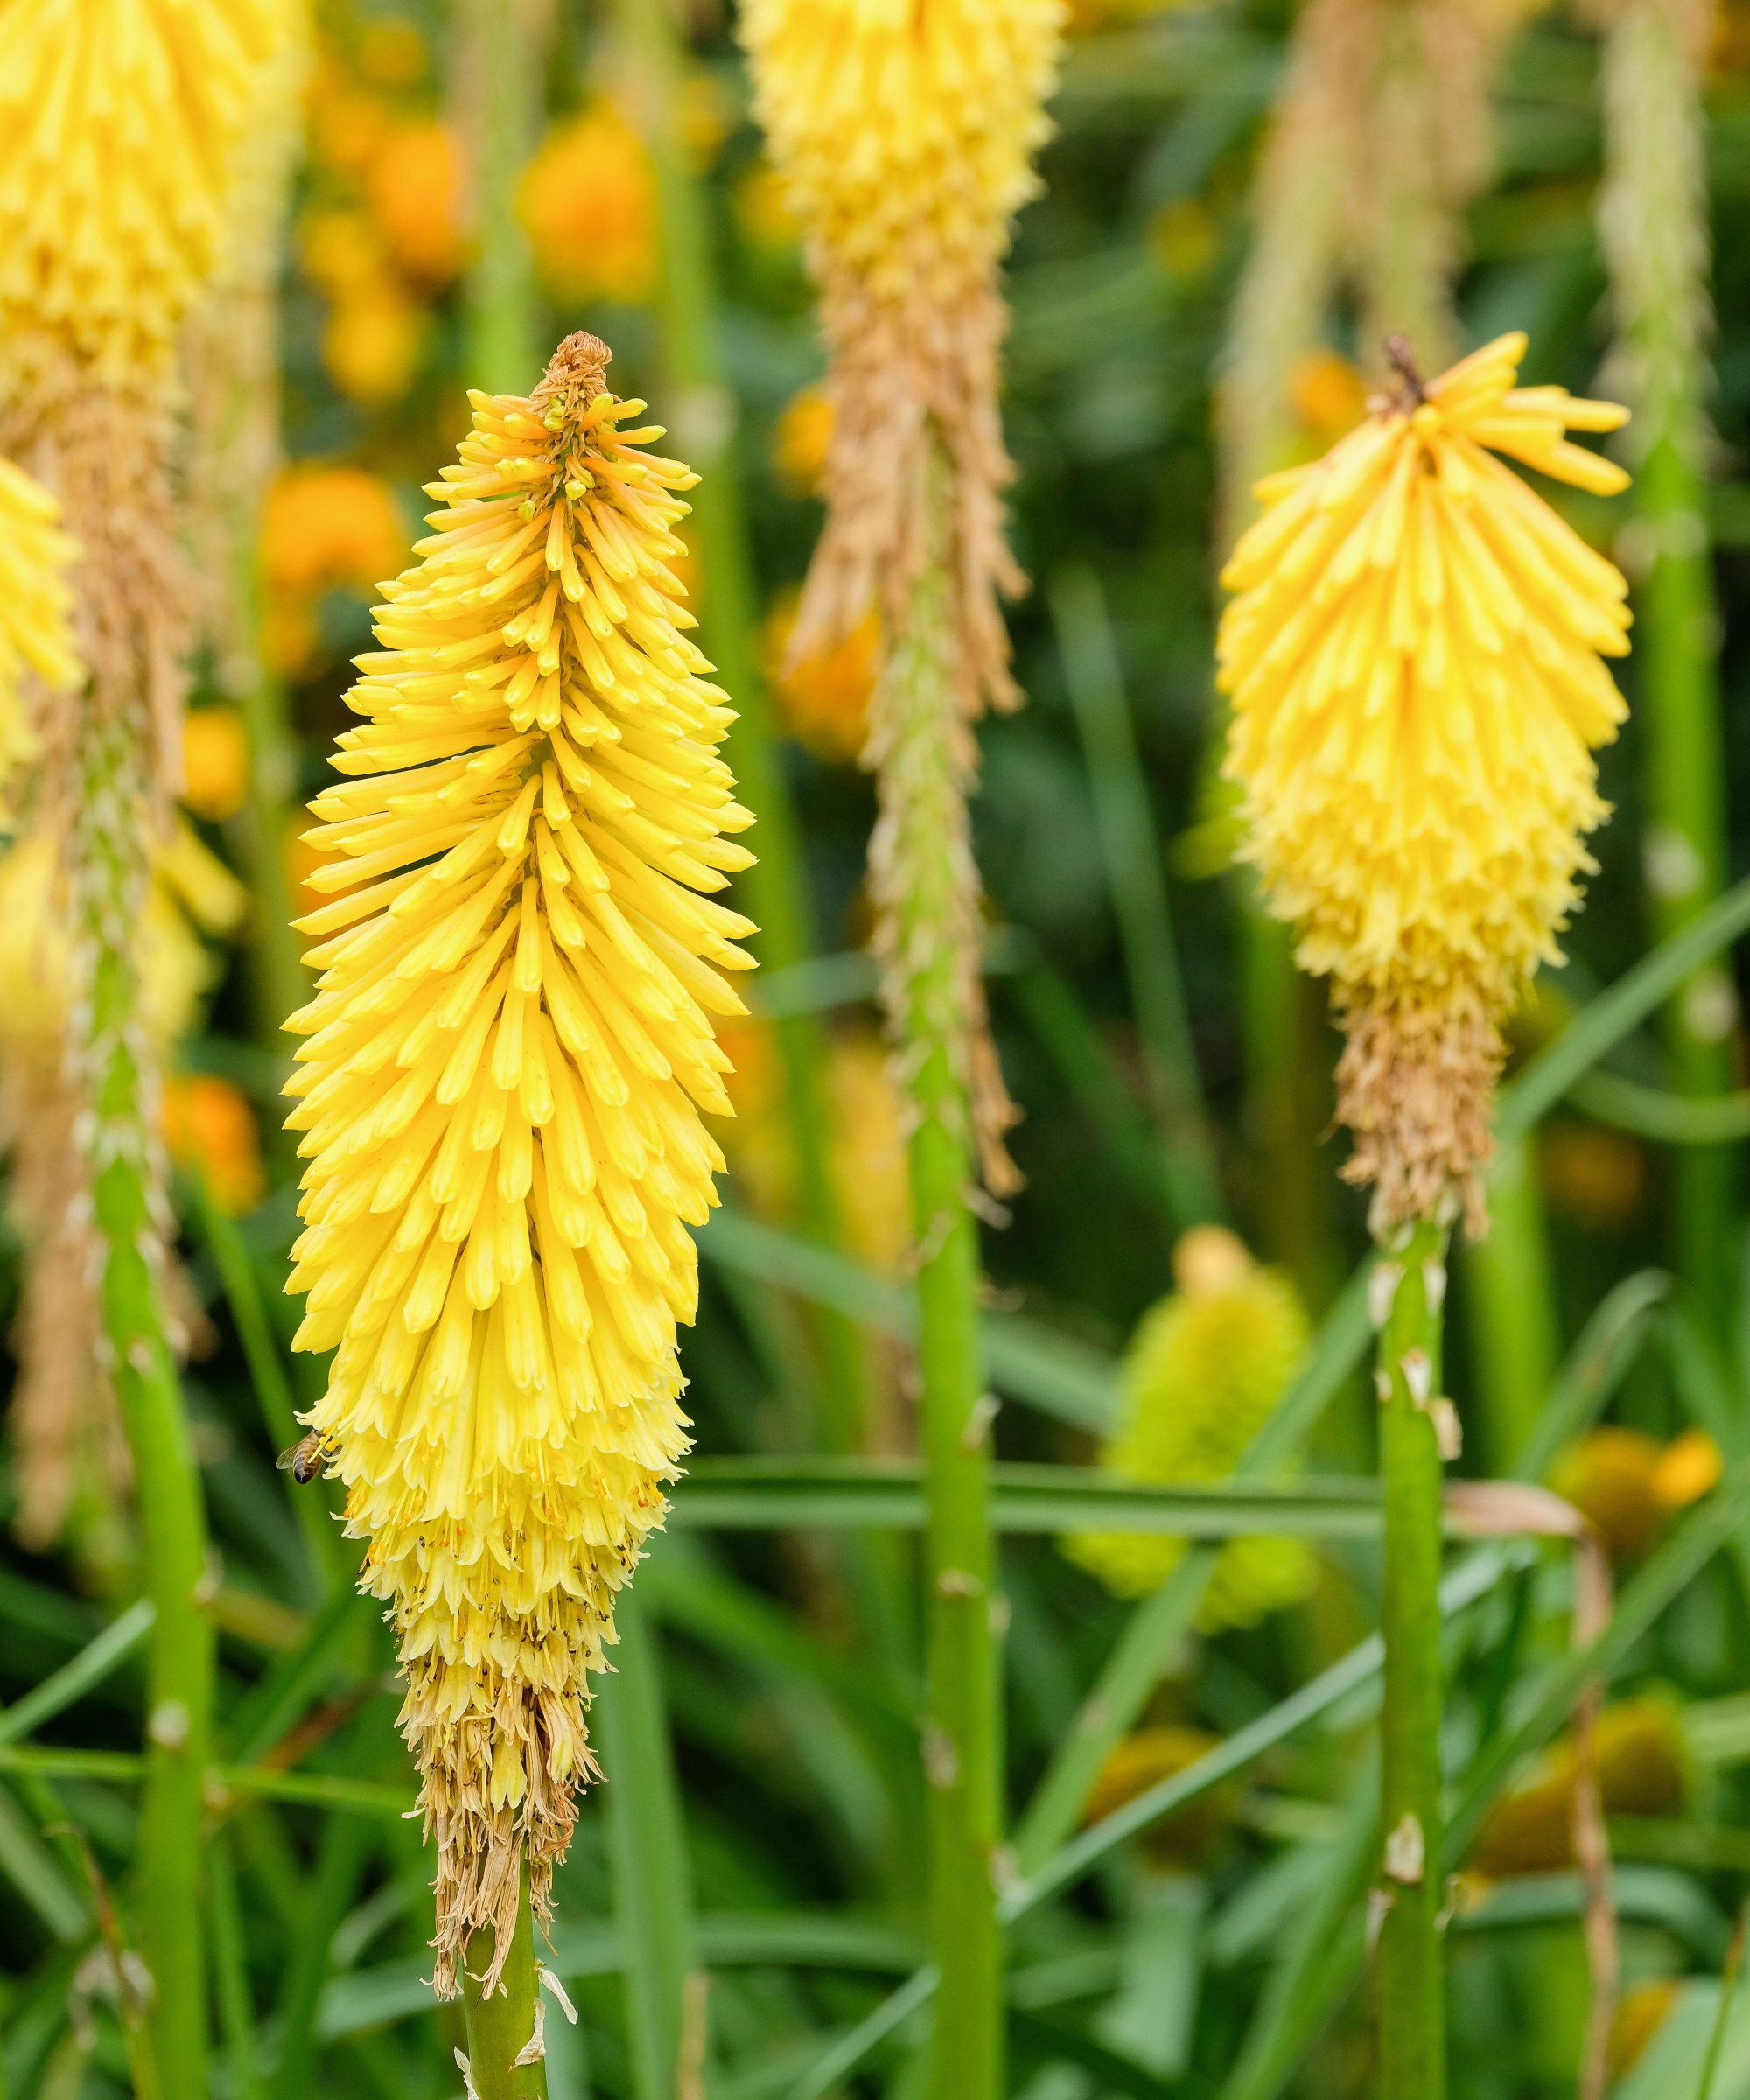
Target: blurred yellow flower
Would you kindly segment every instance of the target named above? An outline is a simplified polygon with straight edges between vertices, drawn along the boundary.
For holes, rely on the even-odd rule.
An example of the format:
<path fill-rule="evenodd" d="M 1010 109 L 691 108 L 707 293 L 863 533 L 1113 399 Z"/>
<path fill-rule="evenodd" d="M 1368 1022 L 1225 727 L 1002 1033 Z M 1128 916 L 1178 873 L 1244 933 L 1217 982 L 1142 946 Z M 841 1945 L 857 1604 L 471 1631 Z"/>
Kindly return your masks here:
<path fill-rule="evenodd" d="M 313 209 L 304 214 L 298 224 L 297 243 L 299 261 L 305 276 L 332 301 L 338 301 L 377 284 L 388 268 L 383 242 L 374 224 L 360 207 L 347 206 Z"/>
<path fill-rule="evenodd" d="M 599 298 L 629 304 L 648 299 L 654 289 L 657 264 L 656 206 L 653 172 L 642 143 L 612 103 L 598 100 L 591 108 L 553 126 L 524 174 L 518 208 L 534 249 L 536 268 L 550 292 L 564 302 L 578 302 Z"/>
<path fill-rule="evenodd" d="M 416 24 L 407 16 L 391 15 L 368 20 L 361 25 L 357 51 L 358 69 L 367 80 L 393 89 L 415 86 L 424 78 L 430 61 L 424 38 Z"/>
<path fill-rule="evenodd" d="M 392 261 L 405 276 L 425 288 L 437 289 L 451 282 L 459 271 L 463 254 L 460 153 L 452 129 L 434 121 L 395 125 L 385 133 L 370 158 L 367 186 L 374 216 Z"/>
<path fill-rule="evenodd" d="M 1537 1137 L 1537 1165 L 1542 1190 L 1550 1208 L 1599 1232 L 1619 1231 L 1638 1214 L 1645 1197 L 1648 1164 L 1643 1145 L 1628 1134 L 1606 1126 L 1563 1119 L 1541 1125 Z"/>
<path fill-rule="evenodd" d="M 1082 1807 L 1079 1821 L 1084 1829 L 1112 1814 L 1160 1782 L 1177 1775 L 1219 1746 L 1220 1738 L 1194 1727 L 1174 1725 L 1143 1727 L 1121 1740 L 1106 1759 Z M 1215 1788 L 1183 1810 L 1149 1826 L 1136 1842 L 1149 1864 L 1166 1872 L 1202 1866 L 1230 1820 L 1234 1789 Z"/>
<path fill-rule="evenodd" d="M 239 1217 L 254 1209 L 266 1193 L 258 1128 L 254 1111 L 240 1089 L 228 1081 L 208 1074 L 178 1074 L 166 1081 L 163 1103 L 164 1138 L 173 1159 L 186 1166 L 199 1165 L 215 1204 L 226 1214 Z"/>
<path fill-rule="evenodd" d="M 1550 1475 L 1552 1488 L 1582 1512 L 1598 1533 L 1613 1560 L 1636 1559 L 1649 1547 L 1660 1529 L 1664 1513 L 1653 1486 L 1662 1449 L 1655 1438 L 1639 1431 L 1608 1425 L 1589 1431 L 1564 1455 Z"/>
<path fill-rule="evenodd" d="M 390 107 L 381 95 L 360 88 L 348 77 L 337 55 L 330 49 L 321 53 L 309 99 L 308 137 L 311 159 L 318 168 L 344 175 L 360 174 L 394 121 Z"/>
<path fill-rule="evenodd" d="M 1606 1709 L 1598 1720 L 1596 1746 L 1599 1789 L 1606 1814 L 1669 1817 L 1683 1813 L 1693 1788 L 1690 1760 L 1679 1712 L 1664 1698 L 1647 1697 L 1626 1700 Z M 1572 1865 L 1572 1824 L 1577 1760 L 1572 1737 L 1565 1737 L 1548 1753 L 1540 1774 L 1499 1799 L 1485 1821 L 1469 1862 L 1472 1871 L 1492 1879 L 1558 1870 Z"/>
<path fill-rule="evenodd" d="M 324 364 L 338 389 L 367 409 L 382 407 L 404 396 L 417 371 L 430 323 L 427 311 L 390 280 L 362 289 L 333 307 L 324 332 L 322 344 Z"/>
<path fill-rule="evenodd" d="M 1123 1425 L 1101 1450 L 1101 1465 L 1132 1479 L 1146 1481 L 1218 1481 L 1228 1478 L 1295 1370 L 1310 1339 L 1306 1315 L 1287 1278 L 1257 1265 L 1236 1236 L 1220 1227 L 1199 1227 L 1183 1236 L 1173 1252 L 1177 1292 L 1162 1299 L 1141 1321 L 1122 1366 Z M 1198 1615 L 1205 1632 L 1247 1625 L 1306 1596 L 1314 1581 L 1315 1563 L 1303 1541 L 1241 1537 L 1224 1547 Z M 1067 1537 L 1062 1550 L 1118 1596 L 1139 1597 L 1157 1589 L 1185 1556 L 1186 1541 L 1160 1535 L 1090 1533 Z"/>
<path fill-rule="evenodd" d="M 1208 206 L 1199 198 L 1182 198 L 1161 206 L 1150 217 L 1145 242 L 1151 256 L 1166 275 L 1177 281 L 1199 277 L 1214 259 L 1220 232 Z"/>
<path fill-rule="evenodd" d="M 731 113 L 726 105 L 724 89 L 712 74 L 695 69 L 678 85 L 672 119 L 676 134 L 696 172 L 707 172 L 714 164 L 731 128 Z"/>
<path fill-rule="evenodd" d="M 249 767 L 247 734 L 241 714 L 234 707 L 213 706 L 192 710 L 184 722 L 184 802 L 194 815 L 214 822 L 223 822 L 242 808 L 248 795 Z"/>
<path fill-rule="evenodd" d="M 833 404 L 822 387 L 812 384 L 794 395 L 779 418 L 773 436 L 772 458 L 774 472 L 786 493 L 800 497 L 818 494 L 835 422 Z"/>
<path fill-rule="evenodd" d="M 405 564 L 411 538 L 390 486 L 378 476 L 354 466 L 303 463 L 286 468 L 268 496 L 263 516 L 262 562 L 269 586 L 281 591 L 312 592 L 340 585 L 371 590 Z"/>
<path fill-rule="evenodd" d="M 1653 1468 L 1652 1486 L 1655 1497 L 1664 1510 L 1674 1511 L 1686 1507 L 1712 1491 L 1723 1475 L 1723 1457 L 1717 1442 L 1706 1432 L 1693 1427 L 1683 1432 L 1663 1449 Z"/>
<path fill-rule="evenodd" d="M 732 193 L 732 208 L 740 234 L 750 247 L 770 256 L 794 248 L 802 238 L 802 225 L 788 202 L 786 180 L 770 163 L 761 158 L 738 181 Z"/>
<path fill-rule="evenodd" d="M 841 641 L 790 667 L 786 658 L 795 622 L 799 593 L 791 588 L 779 594 L 764 626 L 766 669 L 785 730 L 820 759 L 830 763 L 853 763 L 860 755 L 867 738 L 867 712 L 873 690 L 879 650 L 879 624 L 872 609 Z"/>
<path fill-rule="evenodd" d="M 1632 1986 L 1624 1992 L 1614 2019 L 1608 2065 L 1614 2077 L 1623 2077 L 1643 2055 L 1683 1992 L 1683 1978 L 1672 1976 L 1649 1979 Z"/>

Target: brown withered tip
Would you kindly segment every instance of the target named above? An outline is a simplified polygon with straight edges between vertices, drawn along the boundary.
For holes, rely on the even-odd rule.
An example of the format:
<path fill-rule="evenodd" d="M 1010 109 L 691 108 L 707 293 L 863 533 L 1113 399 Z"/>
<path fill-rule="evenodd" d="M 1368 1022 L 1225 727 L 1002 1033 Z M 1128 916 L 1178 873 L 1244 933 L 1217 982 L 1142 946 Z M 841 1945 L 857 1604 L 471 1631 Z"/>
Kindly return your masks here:
<path fill-rule="evenodd" d="M 1382 346 L 1387 360 L 1404 383 L 1399 402 L 1411 409 L 1423 405 L 1426 399 L 1425 384 L 1408 338 L 1398 332 L 1385 337 Z"/>
<path fill-rule="evenodd" d="M 586 401 L 604 390 L 606 369 L 613 354 L 604 341 L 586 331 L 576 331 L 558 345 L 542 377 L 530 398 L 538 403 L 568 394 Z"/>

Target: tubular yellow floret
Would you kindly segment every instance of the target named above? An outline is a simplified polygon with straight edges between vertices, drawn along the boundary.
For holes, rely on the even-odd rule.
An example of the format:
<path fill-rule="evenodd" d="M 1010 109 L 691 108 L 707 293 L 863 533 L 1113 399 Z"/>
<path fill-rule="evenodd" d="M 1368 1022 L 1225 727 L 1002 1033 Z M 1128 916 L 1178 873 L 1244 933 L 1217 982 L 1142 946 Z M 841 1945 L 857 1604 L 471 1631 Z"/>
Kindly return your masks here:
<path fill-rule="evenodd" d="M 932 424 L 956 466 L 954 576 L 964 697 L 1012 706 L 1017 700 L 997 593 L 1018 592 L 1024 581 L 1004 542 L 1000 492 L 1012 477 L 997 415 L 997 353 L 1006 319 L 996 284 L 1013 214 L 1038 189 L 1032 158 L 1050 129 L 1044 113 L 1061 35 L 1062 0 L 746 0 L 739 27 L 752 65 L 757 108 L 822 290 L 822 324 L 834 359 L 827 389 L 835 417 L 823 480 L 830 512 L 791 644 L 799 662 L 847 635 L 876 599 L 893 616 L 923 559 L 926 465 Z"/>
<path fill-rule="evenodd" d="M 431 492 L 447 507 L 375 614 L 384 653 L 362 658 L 350 704 L 368 722 L 340 738 L 338 783 L 313 802 L 314 843 L 340 859 L 311 879 L 336 900 L 298 923 L 318 940 L 318 996 L 290 1025 L 305 1036 L 290 1127 L 304 1130 L 304 1231 L 290 1288 L 310 1294 L 298 1347 L 336 1352 L 326 1393 L 311 1416 L 346 1486 L 349 1530 L 370 1540 L 362 1585 L 390 1605 L 410 1686 L 402 1723 L 422 1769 L 427 1828 L 438 1840 L 438 1984 L 450 1992 L 468 1934 L 492 1925 L 503 1964 L 525 1845 L 538 1908 L 575 1820 L 573 1789 L 592 1772 L 582 1711 L 612 1614 L 686 1442 L 675 1326 L 694 1312 L 696 1256 L 685 1224 L 704 1222 L 722 1160 L 697 1112 L 730 1113 L 710 1016 L 746 1011 L 722 973 L 748 966 L 735 942 L 750 923 L 704 897 L 752 857 L 721 836 L 750 822 L 715 750 L 732 717 L 682 629 L 694 624 L 668 564 L 693 474 L 642 449 L 662 432 L 620 428 L 644 410 L 605 390 L 606 346 L 571 336 L 530 398 L 472 395 L 474 429 Z"/>
<path fill-rule="evenodd" d="M 1222 623 L 1221 683 L 1235 710 L 1225 771 L 1244 789 L 1249 845 L 1276 914 L 1299 925 L 1301 966 L 1331 976 L 1349 1041 L 1339 1070 L 1339 1114 L 1357 1136 L 1350 1178 L 1376 1185 L 1376 1222 L 1385 1226 L 1464 1206 L 1480 1225 L 1475 1173 L 1488 1156 L 1488 1108 L 1502 1053 L 1497 1026 L 1540 962 L 1550 960 L 1591 862 L 1582 838 L 1605 817 L 1591 752 L 1614 737 L 1625 707 L 1602 658 L 1628 651 L 1625 583 L 1494 452 L 1599 494 L 1626 486 L 1623 471 L 1565 436 L 1617 428 L 1626 411 L 1551 388 L 1515 388 L 1526 339 L 1513 333 L 1487 346 L 1424 388 L 1413 380 L 1321 460 L 1259 485 L 1267 513 L 1240 542 L 1222 579 L 1237 595 Z"/>

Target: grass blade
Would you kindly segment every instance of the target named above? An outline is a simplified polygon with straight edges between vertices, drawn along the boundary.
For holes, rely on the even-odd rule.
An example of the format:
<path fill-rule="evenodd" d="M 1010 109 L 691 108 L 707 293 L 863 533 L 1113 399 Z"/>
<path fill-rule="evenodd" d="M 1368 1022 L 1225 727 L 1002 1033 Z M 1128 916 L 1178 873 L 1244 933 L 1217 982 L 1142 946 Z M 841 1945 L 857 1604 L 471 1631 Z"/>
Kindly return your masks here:
<path fill-rule="evenodd" d="M 157 1619 L 156 1606 L 150 1599 L 141 1599 L 104 1629 L 74 1658 L 0 1714 L 0 1746 L 18 1742 L 34 1732 L 38 1726 L 86 1695 L 92 1687 L 104 1679 L 144 1642 Z"/>

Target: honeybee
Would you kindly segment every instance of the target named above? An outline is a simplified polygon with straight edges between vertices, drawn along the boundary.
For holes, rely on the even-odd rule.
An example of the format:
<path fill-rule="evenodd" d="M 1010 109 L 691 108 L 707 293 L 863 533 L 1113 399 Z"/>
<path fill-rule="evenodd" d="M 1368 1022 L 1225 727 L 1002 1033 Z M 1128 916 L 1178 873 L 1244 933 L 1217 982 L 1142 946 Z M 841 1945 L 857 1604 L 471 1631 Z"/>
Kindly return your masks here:
<path fill-rule="evenodd" d="M 290 1472 L 295 1483 L 304 1486 L 319 1476 L 336 1452 L 326 1445 L 320 1432 L 312 1429 L 295 1446 L 282 1452 L 276 1460 L 276 1469 Z"/>

